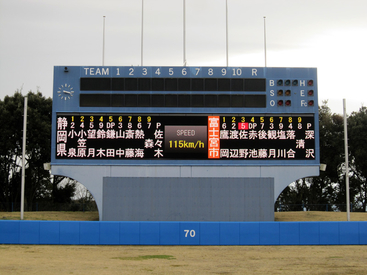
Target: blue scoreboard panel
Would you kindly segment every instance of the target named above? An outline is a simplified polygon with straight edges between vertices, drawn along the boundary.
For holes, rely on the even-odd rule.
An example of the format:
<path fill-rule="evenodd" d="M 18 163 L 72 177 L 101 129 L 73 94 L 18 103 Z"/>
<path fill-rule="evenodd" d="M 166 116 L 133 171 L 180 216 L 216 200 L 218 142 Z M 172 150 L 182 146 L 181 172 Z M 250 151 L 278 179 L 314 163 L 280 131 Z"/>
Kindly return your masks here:
<path fill-rule="evenodd" d="M 319 165 L 317 80 L 317 72 L 315 68 L 264 68 L 242 67 L 82 67 L 77 66 L 67 67 L 55 67 L 54 76 L 53 125 L 52 136 L 52 164 L 69 165 L 265 165 Z"/>

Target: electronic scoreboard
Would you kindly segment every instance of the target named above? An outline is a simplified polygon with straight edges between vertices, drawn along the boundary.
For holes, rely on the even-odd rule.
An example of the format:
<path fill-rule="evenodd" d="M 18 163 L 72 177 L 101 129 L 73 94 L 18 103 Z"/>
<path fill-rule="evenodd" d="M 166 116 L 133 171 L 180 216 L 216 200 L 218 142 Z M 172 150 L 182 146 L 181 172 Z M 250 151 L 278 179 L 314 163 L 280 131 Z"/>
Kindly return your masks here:
<path fill-rule="evenodd" d="M 242 67 L 94 67 L 60 66 L 55 68 L 53 111 L 52 150 L 52 164 L 69 164 L 88 165 L 96 163 L 110 165 L 277 165 L 313 165 L 319 163 L 317 81 L 317 73 L 315 68 L 264 68 Z"/>
<path fill-rule="evenodd" d="M 319 149 L 317 81 L 316 68 L 202 67 L 142 67 L 56 66 L 54 70 L 54 79 L 51 170 L 54 175 L 68 176 L 82 183 L 93 195 L 99 211 L 100 220 L 120 221 L 274 221 L 274 202 L 284 188 L 299 178 L 319 175 Z"/>

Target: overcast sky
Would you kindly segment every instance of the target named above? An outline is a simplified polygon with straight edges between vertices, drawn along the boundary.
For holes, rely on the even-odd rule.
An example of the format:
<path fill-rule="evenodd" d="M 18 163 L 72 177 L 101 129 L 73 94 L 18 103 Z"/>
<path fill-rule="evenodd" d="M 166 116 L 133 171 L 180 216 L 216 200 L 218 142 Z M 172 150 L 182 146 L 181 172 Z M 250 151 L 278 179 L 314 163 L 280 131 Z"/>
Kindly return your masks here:
<path fill-rule="evenodd" d="M 319 101 L 328 99 L 333 112 L 343 114 L 342 99 L 347 98 L 347 112 L 356 111 L 363 105 L 367 106 L 367 87 L 366 83 L 367 71 L 367 0 L 258 0 L 254 1 L 236 0 L 228 0 L 229 66 L 264 67 L 264 16 L 266 16 L 267 50 L 267 67 L 316 67 L 318 71 L 318 83 Z M 39 89 L 45 97 L 52 97 L 53 66 L 62 65 L 70 65 L 90 66 L 102 64 L 103 27 L 103 16 L 105 16 L 105 66 L 120 66 L 141 65 L 141 28 L 142 0 L 0 0 L 0 99 L 21 89 L 23 94 Z M 186 54 L 188 66 L 226 66 L 226 0 L 186 0 Z M 183 66 L 183 0 L 144 0 L 144 47 L 143 62 L 144 66 Z"/>

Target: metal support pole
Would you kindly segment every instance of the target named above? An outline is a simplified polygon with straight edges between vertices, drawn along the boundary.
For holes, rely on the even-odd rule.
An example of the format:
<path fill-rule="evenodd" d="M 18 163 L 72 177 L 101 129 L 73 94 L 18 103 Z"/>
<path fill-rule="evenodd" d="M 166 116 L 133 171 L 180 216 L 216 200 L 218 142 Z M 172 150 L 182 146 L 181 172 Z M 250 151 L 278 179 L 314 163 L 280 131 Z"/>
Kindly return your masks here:
<path fill-rule="evenodd" d="M 104 62 L 105 50 L 105 16 L 103 16 L 103 43 L 102 58 L 102 66 L 104 66 Z"/>
<path fill-rule="evenodd" d="M 346 193 L 346 197 L 347 217 L 347 221 L 350 221 L 350 203 L 349 184 L 349 172 L 348 153 L 348 144 L 347 125 L 346 105 L 346 99 L 343 99 L 343 104 L 344 124 L 344 135 L 345 155 L 345 167 Z"/>
<path fill-rule="evenodd" d="M 187 62 L 186 61 L 186 2 L 187 1 L 183 0 L 183 66 L 186 66 Z"/>
<path fill-rule="evenodd" d="M 267 67 L 267 56 L 266 41 L 266 18 L 264 15 L 264 51 L 265 63 L 265 67 Z"/>
<path fill-rule="evenodd" d="M 24 216 L 24 203 L 25 183 L 25 162 L 26 142 L 26 137 L 27 117 L 27 106 L 28 98 L 26 95 L 24 98 L 24 108 L 23 127 L 23 136 L 22 155 L 22 168 L 21 187 L 21 215 L 20 219 L 23 220 Z"/>
<path fill-rule="evenodd" d="M 142 0 L 142 13 L 141 17 L 142 15 L 141 22 L 141 66 L 143 66 L 143 33 L 144 19 L 143 21 L 144 15 L 144 0 Z"/>
<path fill-rule="evenodd" d="M 226 0 L 226 65 L 228 68 L 228 0 Z"/>

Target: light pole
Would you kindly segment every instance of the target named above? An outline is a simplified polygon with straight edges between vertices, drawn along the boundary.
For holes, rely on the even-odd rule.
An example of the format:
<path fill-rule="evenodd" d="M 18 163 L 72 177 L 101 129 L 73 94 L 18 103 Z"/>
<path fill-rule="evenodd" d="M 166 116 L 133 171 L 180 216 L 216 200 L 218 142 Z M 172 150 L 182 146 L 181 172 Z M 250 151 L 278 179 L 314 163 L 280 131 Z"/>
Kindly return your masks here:
<path fill-rule="evenodd" d="M 228 0 L 226 0 L 226 65 L 228 68 Z"/>
<path fill-rule="evenodd" d="M 144 0 L 142 0 L 142 8 L 141 23 L 141 66 L 143 66 L 143 38 L 144 32 L 143 34 L 144 27 L 143 29 L 144 23 Z"/>
<path fill-rule="evenodd" d="M 26 142 L 26 138 L 27 118 L 27 105 L 28 99 L 27 94 L 24 98 L 24 108 L 23 127 L 23 135 L 22 154 L 22 169 L 21 188 L 21 215 L 20 219 L 23 220 L 24 216 L 24 203 L 25 183 L 25 162 Z"/>
<path fill-rule="evenodd" d="M 264 15 L 264 51 L 265 63 L 265 67 L 267 67 L 267 56 L 266 41 L 266 18 Z"/>
<path fill-rule="evenodd" d="M 186 35 L 186 2 L 187 1 L 183 0 L 183 66 L 186 66 Z"/>
<path fill-rule="evenodd" d="M 345 166 L 346 194 L 346 199 L 347 217 L 347 221 L 350 221 L 350 203 L 349 184 L 349 172 L 348 153 L 348 144 L 347 125 L 346 105 L 346 99 L 343 99 L 343 105 L 344 125 L 344 135 L 345 155 Z"/>
<path fill-rule="evenodd" d="M 103 16 L 103 42 L 102 57 L 102 66 L 104 66 L 104 62 L 105 50 L 105 17 L 107 16 Z"/>

